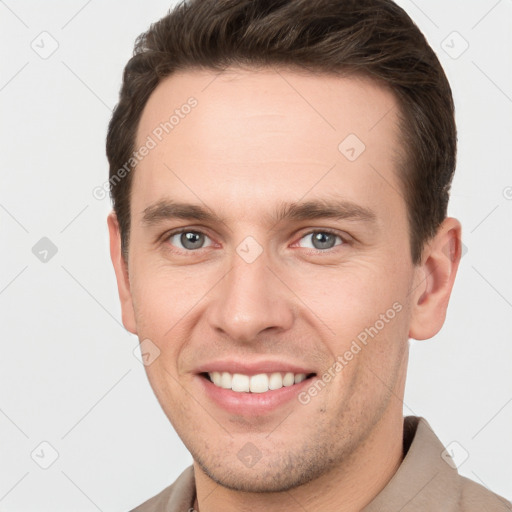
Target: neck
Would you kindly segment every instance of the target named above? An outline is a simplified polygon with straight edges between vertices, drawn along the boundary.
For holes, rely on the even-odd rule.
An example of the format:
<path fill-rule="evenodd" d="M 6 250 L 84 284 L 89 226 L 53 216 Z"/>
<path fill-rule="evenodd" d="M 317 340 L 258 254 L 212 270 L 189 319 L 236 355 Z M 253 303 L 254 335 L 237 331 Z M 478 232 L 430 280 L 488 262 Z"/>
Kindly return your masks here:
<path fill-rule="evenodd" d="M 219 485 L 208 477 L 201 469 L 197 463 L 194 464 L 197 497 L 194 506 L 196 512 L 241 512 L 253 510 L 265 510 L 265 512 L 282 512 L 295 511 L 299 508 L 307 510 L 321 510 L 325 512 L 358 512 L 371 502 L 376 495 L 384 488 L 400 466 L 403 456 L 403 416 L 401 407 L 394 407 L 385 414 L 364 442 L 348 458 L 320 477 L 304 485 L 284 492 L 264 493 L 251 493 L 234 491 Z"/>

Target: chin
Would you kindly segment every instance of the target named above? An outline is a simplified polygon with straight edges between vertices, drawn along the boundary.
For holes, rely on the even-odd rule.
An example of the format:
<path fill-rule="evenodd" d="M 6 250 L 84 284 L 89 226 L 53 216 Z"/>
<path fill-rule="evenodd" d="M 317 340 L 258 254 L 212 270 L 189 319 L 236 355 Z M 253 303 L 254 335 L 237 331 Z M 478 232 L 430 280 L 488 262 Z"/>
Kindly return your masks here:
<path fill-rule="evenodd" d="M 234 491 L 253 493 L 285 492 L 305 484 L 319 477 L 329 470 L 329 465 L 323 456 L 320 460 L 307 460 L 300 456 L 295 455 L 286 457 L 279 460 L 270 461 L 264 457 L 251 467 L 246 467 L 238 460 L 231 466 L 226 464 L 225 460 L 211 464 L 205 463 L 194 456 L 195 462 L 208 477 L 219 485 Z"/>

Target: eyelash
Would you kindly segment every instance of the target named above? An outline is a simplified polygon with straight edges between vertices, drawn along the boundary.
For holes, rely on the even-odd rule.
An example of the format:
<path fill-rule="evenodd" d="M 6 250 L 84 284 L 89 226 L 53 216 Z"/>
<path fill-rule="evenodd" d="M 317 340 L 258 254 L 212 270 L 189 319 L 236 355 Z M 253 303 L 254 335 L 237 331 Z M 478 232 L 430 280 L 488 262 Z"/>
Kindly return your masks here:
<path fill-rule="evenodd" d="M 309 235 L 317 233 L 324 233 L 333 235 L 341 240 L 341 243 L 336 245 L 331 248 L 322 250 L 320 249 L 316 249 L 306 248 L 307 252 L 311 254 L 328 254 L 340 247 L 349 243 L 346 237 L 340 235 L 337 231 L 327 228 L 321 229 L 314 229 L 302 234 L 296 243 Z M 163 241 L 168 245 L 172 245 L 168 242 L 171 237 L 185 233 L 190 232 L 203 235 L 209 238 L 214 243 L 210 236 L 200 229 L 186 228 L 181 228 L 177 230 L 169 232 L 163 235 Z M 201 248 L 193 250 L 181 249 L 173 246 L 173 252 L 178 252 L 182 254 L 189 254 L 198 252 L 205 248 Z"/>

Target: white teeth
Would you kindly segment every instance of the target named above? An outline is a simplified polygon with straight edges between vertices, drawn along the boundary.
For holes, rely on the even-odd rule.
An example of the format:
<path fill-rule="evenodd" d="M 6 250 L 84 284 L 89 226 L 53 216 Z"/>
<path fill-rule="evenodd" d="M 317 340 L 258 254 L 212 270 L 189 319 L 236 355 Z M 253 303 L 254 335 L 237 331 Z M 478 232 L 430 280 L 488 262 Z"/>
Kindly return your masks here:
<path fill-rule="evenodd" d="M 220 387 L 227 389 L 231 389 L 232 385 L 232 375 L 227 372 L 223 372 L 221 375 L 220 383 Z"/>
<path fill-rule="evenodd" d="M 213 372 L 209 374 L 212 380 L 217 386 L 221 387 L 221 376 L 220 372 Z"/>
<path fill-rule="evenodd" d="M 249 392 L 250 388 L 250 377 L 246 375 L 238 374 L 233 374 L 232 381 L 232 385 L 231 387 L 233 391 L 244 392 Z"/>
<path fill-rule="evenodd" d="M 300 374 L 296 374 L 294 378 L 294 383 L 296 384 L 301 382 L 306 379 L 306 374 L 302 373 Z"/>
<path fill-rule="evenodd" d="M 280 389 L 283 385 L 283 379 L 281 373 L 272 373 L 269 380 L 269 389 L 272 390 Z"/>
<path fill-rule="evenodd" d="M 306 379 L 306 373 L 301 373 L 295 374 L 291 372 L 284 373 L 276 372 L 269 374 L 259 374 L 251 376 L 237 373 L 231 374 L 228 372 L 219 372 L 215 371 L 208 374 L 213 383 L 217 386 L 226 389 L 231 389 L 237 392 L 242 392 L 263 393 L 271 390 L 275 390 L 295 384 L 299 383 Z"/>
<path fill-rule="evenodd" d="M 292 373 L 286 373 L 283 379 L 283 386 L 290 386 L 294 384 L 294 374 Z"/>
<path fill-rule="evenodd" d="M 260 374 L 251 376 L 250 381 L 250 391 L 254 393 L 260 393 L 265 392 L 269 390 L 269 377 L 265 374 Z"/>

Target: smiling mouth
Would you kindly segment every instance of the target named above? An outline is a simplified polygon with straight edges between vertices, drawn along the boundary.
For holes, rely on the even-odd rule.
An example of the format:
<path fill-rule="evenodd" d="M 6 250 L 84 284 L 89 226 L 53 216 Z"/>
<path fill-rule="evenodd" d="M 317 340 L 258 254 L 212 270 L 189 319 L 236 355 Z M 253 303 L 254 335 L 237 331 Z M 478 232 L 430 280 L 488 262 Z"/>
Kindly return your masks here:
<path fill-rule="evenodd" d="M 307 379 L 314 377 L 316 373 L 307 374 L 303 373 L 281 372 L 263 373 L 249 376 L 245 374 L 213 371 L 215 372 L 204 372 L 199 374 L 204 378 L 208 380 L 217 387 L 241 393 L 263 393 L 280 389 L 283 387 L 289 387 L 302 382 Z"/>

